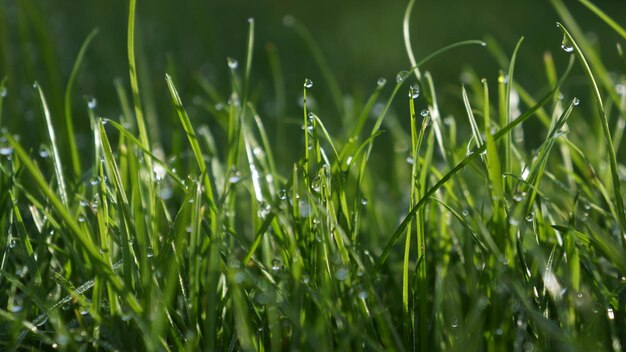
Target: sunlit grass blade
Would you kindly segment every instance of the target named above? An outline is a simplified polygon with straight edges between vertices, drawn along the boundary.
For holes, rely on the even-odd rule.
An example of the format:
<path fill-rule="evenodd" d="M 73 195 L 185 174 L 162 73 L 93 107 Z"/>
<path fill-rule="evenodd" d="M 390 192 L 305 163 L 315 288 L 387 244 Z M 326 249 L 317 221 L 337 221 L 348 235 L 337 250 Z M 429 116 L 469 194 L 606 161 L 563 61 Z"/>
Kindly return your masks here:
<path fill-rule="evenodd" d="M 52 152 L 52 156 L 54 163 L 55 174 L 59 188 L 59 195 L 63 204 L 67 207 L 69 206 L 69 202 L 61 158 L 57 144 L 57 138 L 55 129 L 52 123 L 51 115 L 42 89 L 39 84 L 35 81 L 35 88 L 37 89 L 41 108 L 45 121 L 49 138 L 51 143 Z"/>
<path fill-rule="evenodd" d="M 412 67 L 417 66 L 417 62 L 413 51 L 410 36 L 410 22 L 412 10 L 416 0 L 410 0 L 406 7 L 403 22 L 403 31 L 404 45 Z M 421 81 L 421 71 L 417 68 L 413 71 L 418 81 Z"/>
<path fill-rule="evenodd" d="M 205 188 L 206 196 L 213 213 L 216 209 L 215 196 L 213 189 L 213 186 L 209 178 L 207 167 L 205 163 L 203 154 L 200 148 L 195 131 L 183 106 L 179 95 L 170 76 L 166 74 L 166 80 L 170 93 L 172 101 L 184 130 L 187 135 L 189 142 L 197 162 L 200 172 L 203 176 L 203 184 Z"/>
<path fill-rule="evenodd" d="M 129 67 L 129 72 L 133 102 L 134 111 L 140 139 L 145 149 L 151 150 L 146 124 L 141 103 L 139 88 L 137 68 L 135 57 L 135 24 L 136 0 L 130 0 L 129 4 L 127 36 L 127 47 Z M 151 169 L 151 163 L 148 159 L 148 165 Z"/>
<path fill-rule="evenodd" d="M 104 157 L 107 173 L 115 188 L 117 201 L 120 206 L 120 215 L 121 220 L 119 226 L 121 238 L 120 243 L 123 267 L 123 277 L 127 286 L 132 287 L 133 283 L 134 262 L 137 258 L 133 256 L 130 244 L 136 241 L 136 236 L 130 223 L 131 215 L 131 207 L 125 190 L 123 186 L 121 177 L 107 136 L 102 121 L 99 121 L 98 126 L 99 136 L 102 143 Z"/>
<path fill-rule="evenodd" d="M 504 192 L 503 185 L 502 169 L 496 145 L 493 134 L 494 129 L 490 121 L 490 108 L 488 84 L 486 79 L 482 79 L 483 89 L 483 111 L 485 142 L 486 153 L 485 162 L 487 170 L 493 217 L 492 219 L 497 232 L 504 233 L 502 225 L 503 212 L 502 205 Z M 504 238 L 499 238 L 498 242 L 501 246 L 504 242 Z M 505 134 L 502 138 L 505 139 L 509 134 Z"/>
<path fill-rule="evenodd" d="M 517 43 L 512 55 L 506 77 L 504 77 L 505 90 L 504 99 L 504 110 L 502 116 L 500 118 L 500 125 L 505 126 L 509 124 L 511 120 L 516 117 L 511 116 L 511 96 L 514 83 L 514 73 L 517 55 L 524 38 L 523 36 Z M 503 172 L 507 173 L 512 171 L 512 165 L 511 144 L 513 140 L 509 134 L 503 138 L 502 144 L 504 148 Z M 505 190 L 509 190 L 510 186 L 507 179 L 505 179 Z M 553 85 L 557 82 L 549 82 Z"/>
<path fill-rule="evenodd" d="M 477 147 L 482 147 L 484 144 L 483 138 L 475 118 L 473 110 L 471 106 L 467 92 L 464 86 L 462 88 L 462 94 L 463 100 L 470 125 L 472 133 L 473 138 Z M 470 149 L 470 145 L 468 145 L 468 153 Z"/>

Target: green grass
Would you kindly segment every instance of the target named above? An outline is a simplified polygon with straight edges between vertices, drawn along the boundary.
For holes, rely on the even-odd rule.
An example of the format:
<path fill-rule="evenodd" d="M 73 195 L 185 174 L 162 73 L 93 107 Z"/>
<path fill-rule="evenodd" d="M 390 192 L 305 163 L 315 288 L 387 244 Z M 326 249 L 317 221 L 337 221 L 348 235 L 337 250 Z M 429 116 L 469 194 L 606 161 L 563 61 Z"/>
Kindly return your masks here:
<path fill-rule="evenodd" d="M 92 98 L 75 110 L 81 66 L 97 36 L 94 29 L 81 46 L 64 90 L 35 83 L 32 101 L 5 89 L 15 77 L 8 73 L 0 82 L 0 234 L 0 319 L 0 350 L 282 351 L 287 350 L 350 351 L 513 350 L 622 351 L 626 345 L 626 218 L 622 189 L 626 178 L 622 144 L 626 115 L 626 64 L 619 44 L 615 60 L 605 60 L 561 0 L 550 1 L 563 20 L 554 30 L 563 37 L 563 48 L 543 56 L 544 86 L 533 91 L 525 89 L 516 77 L 543 73 L 527 69 L 517 58 L 524 49 L 522 38 L 509 54 L 493 41 L 470 40 L 451 44 L 421 59 L 414 54 L 410 31 L 414 1 L 410 1 L 403 20 L 408 66 L 395 77 L 372 82 L 370 96 L 349 98 L 311 33 L 302 22 L 290 17 L 285 22 L 309 49 L 323 83 L 302 77 L 303 86 L 286 86 L 277 47 L 266 48 L 273 83 L 259 85 L 254 82 L 255 21 L 250 19 L 244 66 L 229 58 L 230 91 L 221 92 L 207 76 L 180 77 L 170 61 L 161 86 L 149 86 L 140 65 L 147 62 L 135 40 L 135 0 L 130 0 L 127 33 L 129 88 L 121 79 L 112 84 L 119 101 L 98 103 L 117 107 L 120 118 L 105 118 Z M 431 61 L 479 49 L 492 54 L 501 67 L 497 79 L 484 78 L 467 68 L 463 84 L 441 87 L 427 69 Z M 260 109 L 269 94 L 277 114 L 286 114 L 288 90 L 302 92 L 303 105 L 292 126 Z M 5 129 L 11 104 L 33 103 L 37 119 L 12 130 Z M 580 1 L 585 8 L 623 38 L 626 30 L 588 0 Z M 155 93 L 170 99 L 171 110 L 154 110 Z M 46 70 L 53 70 L 52 39 L 45 37 Z M 77 116 L 86 116 L 91 130 L 78 128 Z M 41 139 L 20 138 L 34 128 L 41 131 Z"/>

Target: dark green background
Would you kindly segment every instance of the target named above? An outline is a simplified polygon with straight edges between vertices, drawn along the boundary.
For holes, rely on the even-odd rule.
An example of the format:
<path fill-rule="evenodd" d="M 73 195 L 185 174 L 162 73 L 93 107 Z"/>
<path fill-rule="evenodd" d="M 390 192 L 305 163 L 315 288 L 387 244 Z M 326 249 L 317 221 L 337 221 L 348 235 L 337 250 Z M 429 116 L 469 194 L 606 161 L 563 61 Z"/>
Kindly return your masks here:
<path fill-rule="evenodd" d="M 274 43 L 278 49 L 286 82 L 288 115 L 299 116 L 297 103 L 303 79 L 308 77 L 319 83 L 315 87 L 320 113 L 333 114 L 333 104 L 325 89 L 320 73 L 308 49 L 294 31 L 282 24 L 283 17 L 290 13 L 307 26 L 322 49 L 344 93 L 367 97 L 381 75 L 391 81 L 398 71 L 409 66 L 402 39 L 402 19 L 407 1 L 343 1 L 335 0 L 299 1 L 279 0 L 269 1 L 249 0 L 205 1 L 139 0 L 137 12 L 137 40 L 142 90 L 153 95 L 156 113 L 160 119 L 170 118 L 170 110 L 164 78 L 165 71 L 174 74 L 186 106 L 202 91 L 191 77 L 200 71 L 227 96 L 229 89 L 229 74 L 226 62 L 227 55 L 244 62 L 248 20 L 252 16 L 256 22 L 256 38 L 252 77 L 257 103 L 262 114 L 271 115 L 271 109 L 263 108 L 274 100 L 266 52 L 266 44 Z M 75 92 L 76 112 L 84 117 L 85 103 L 81 96 L 98 98 L 98 114 L 115 118 L 121 113 L 112 82 L 119 77 L 128 88 L 127 54 L 126 49 L 127 1 L 63 1 L 5 0 L 0 7 L 0 76 L 8 76 L 8 93 L 4 125 L 16 130 L 25 123 L 37 124 L 39 111 L 33 97 L 32 82 L 37 79 L 46 91 L 55 116 L 62 113 L 62 93 L 81 43 L 91 30 L 99 28 L 100 32 L 89 51 Z M 432 0 L 416 2 L 411 23 L 413 44 L 418 59 L 445 45 L 461 40 L 495 38 L 509 55 L 520 36 L 526 38 L 519 56 L 517 78 L 531 91 L 538 91 L 546 85 L 541 54 L 551 50 L 562 68 L 567 56 L 560 50 L 561 36 L 555 25 L 558 18 L 548 0 L 483 0 L 477 1 Z M 460 75 L 465 66 L 472 66 L 479 76 L 495 81 L 499 68 L 489 51 L 478 47 L 465 47 L 451 52 L 428 64 L 426 69 L 431 71 L 442 95 L 452 92 L 452 98 L 444 98 L 442 109 L 446 112 L 447 99 L 457 99 L 460 87 Z M 617 61 L 615 45 L 620 40 L 610 29 L 576 1 L 565 1 L 585 31 L 597 38 L 609 67 Z M 595 2 L 621 24 L 626 23 L 626 1 L 615 0 Z M 85 118 L 76 122 L 83 131 L 88 127 Z M 168 56 L 174 68 L 168 67 Z M 9 99 L 19 94 L 20 99 Z M 29 130 L 23 134 L 37 133 Z"/>

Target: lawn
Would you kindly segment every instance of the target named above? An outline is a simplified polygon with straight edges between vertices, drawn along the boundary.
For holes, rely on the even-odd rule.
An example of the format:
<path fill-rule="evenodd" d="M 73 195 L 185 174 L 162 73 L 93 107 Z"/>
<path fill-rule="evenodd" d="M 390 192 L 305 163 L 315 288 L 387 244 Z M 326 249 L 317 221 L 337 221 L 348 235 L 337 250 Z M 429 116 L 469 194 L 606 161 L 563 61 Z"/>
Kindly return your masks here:
<path fill-rule="evenodd" d="M 237 0 L 221 21 L 214 12 L 209 18 L 219 23 L 238 21 L 231 37 L 202 21 L 203 4 L 176 13 L 171 2 L 122 1 L 105 4 L 51 6 L 32 0 L 0 5 L 0 351 L 332 351 L 485 351 L 620 351 L 626 348 L 626 236 L 624 132 L 626 125 L 626 7 L 602 2 L 552 0 L 524 7 L 519 15 L 548 20 L 542 9 L 550 7 L 559 22 L 549 21 L 543 42 L 528 24 L 529 38 L 500 36 L 507 23 L 483 35 L 438 42 L 460 17 L 442 24 L 437 37 L 424 40 L 421 2 L 413 0 L 384 10 L 338 3 L 338 11 L 355 11 L 345 22 L 358 26 L 378 17 L 392 20 L 396 42 L 346 40 L 340 30 L 329 47 L 316 35 L 330 30 L 313 26 L 300 14 L 277 16 L 280 1 L 268 2 L 267 14 L 254 17 L 264 5 L 244 6 Z M 376 60 L 376 51 L 391 51 L 387 59 Z M 327 10 L 301 5 L 321 17 Z M 358 59 L 348 52 L 361 50 L 367 55 Z M 351 62 L 337 59 L 345 49 Z M 373 39 L 386 37 L 371 27 Z M 454 5 L 473 12 L 470 5 Z"/>

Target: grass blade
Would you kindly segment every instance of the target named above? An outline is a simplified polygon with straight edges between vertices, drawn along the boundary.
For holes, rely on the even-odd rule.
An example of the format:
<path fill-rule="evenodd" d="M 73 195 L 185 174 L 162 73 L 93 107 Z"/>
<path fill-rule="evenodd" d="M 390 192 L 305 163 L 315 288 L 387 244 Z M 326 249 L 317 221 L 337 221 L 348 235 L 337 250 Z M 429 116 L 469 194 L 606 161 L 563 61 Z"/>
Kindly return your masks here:
<path fill-rule="evenodd" d="M 50 113 L 43 91 L 38 83 L 36 81 L 34 85 L 37 90 L 40 100 L 40 104 L 45 120 L 49 138 L 51 143 L 52 152 L 52 156 L 54 163 L 54 168 L 59 188 L 59 193 L 61 200 L 65 207 L 69 207 L 69 203 L 65 179 L 63 172 L 62 163 L 56 140 L 56 133 L 52 121 Z"/>
<path fill-rule="evenodd" d="M 141 100 L 137 75 L 137 69 L 135 57 L 135 22 L 136 0 L 130 0 L 129 5 L 127 37 L 127 45 L 129 68 L 129 72 L 135 117 L 137 121 L 137 125 L 139 132 L 140 139 L 145 149 L 151 150 L 151 147 L 141 104 Z M 150 169 L 152 169 L 150 160 L 148 159 L 148 165 Z"/>
<path fill-rule="evenodd" d="M 409 58 L 412 67 L 417 66 L 417 62 L 412 48 L 410 37 L 410 21 L 412 9 L 415 3 L 415 0 L 410 0 L 406 8 L 403 21 L 403 34 L 405 49 Z M 419 68 L 413 71 L 418 81 L 421 81 L 421 74 Z"/>
<path fill-rule="evenodd" d="M 170 76 L 166 74 L 166 80 L 170 92 L 172 103 L 174 106 L 184 130 L 187 135 L 191 147 L 197 162 L 200 172 L 203 176 L 203 184 L 205 188 L 206 196 L 213 213 L 216 209 L 215 196 L 211 182 L 209 178 L 208 173 L 203 154 L 200 148 L 195 131 L 183 106 L 177 90 Z M 216 219 L 213 215 L 212 219 Z"/>
<path fill-rule="evenodd" d="M 76 180 L 80 177 L 81 167 L 79 154 L 75 139 L 74 128 L 74 123 L 72 115 L 72 104 L 71 95 L 79 70 L 84 58 L 84 56 L 91 42 L 98 33 L 98 29 L 94 29 L 88 36 L 83 43 L 73 66 L 66 88 L 64 98 L 64 102 L 65 122 L 67 130 L 68 145 L 70 152 L 73 170 L 73 175 Z"/>
<path fill-rule="evenodd" d="M 578 0 L 585 6 L 595 14 L 619 34 L 623 38 L 626 40 L 626 30 L 599 8 L 588 0 Z"/>

